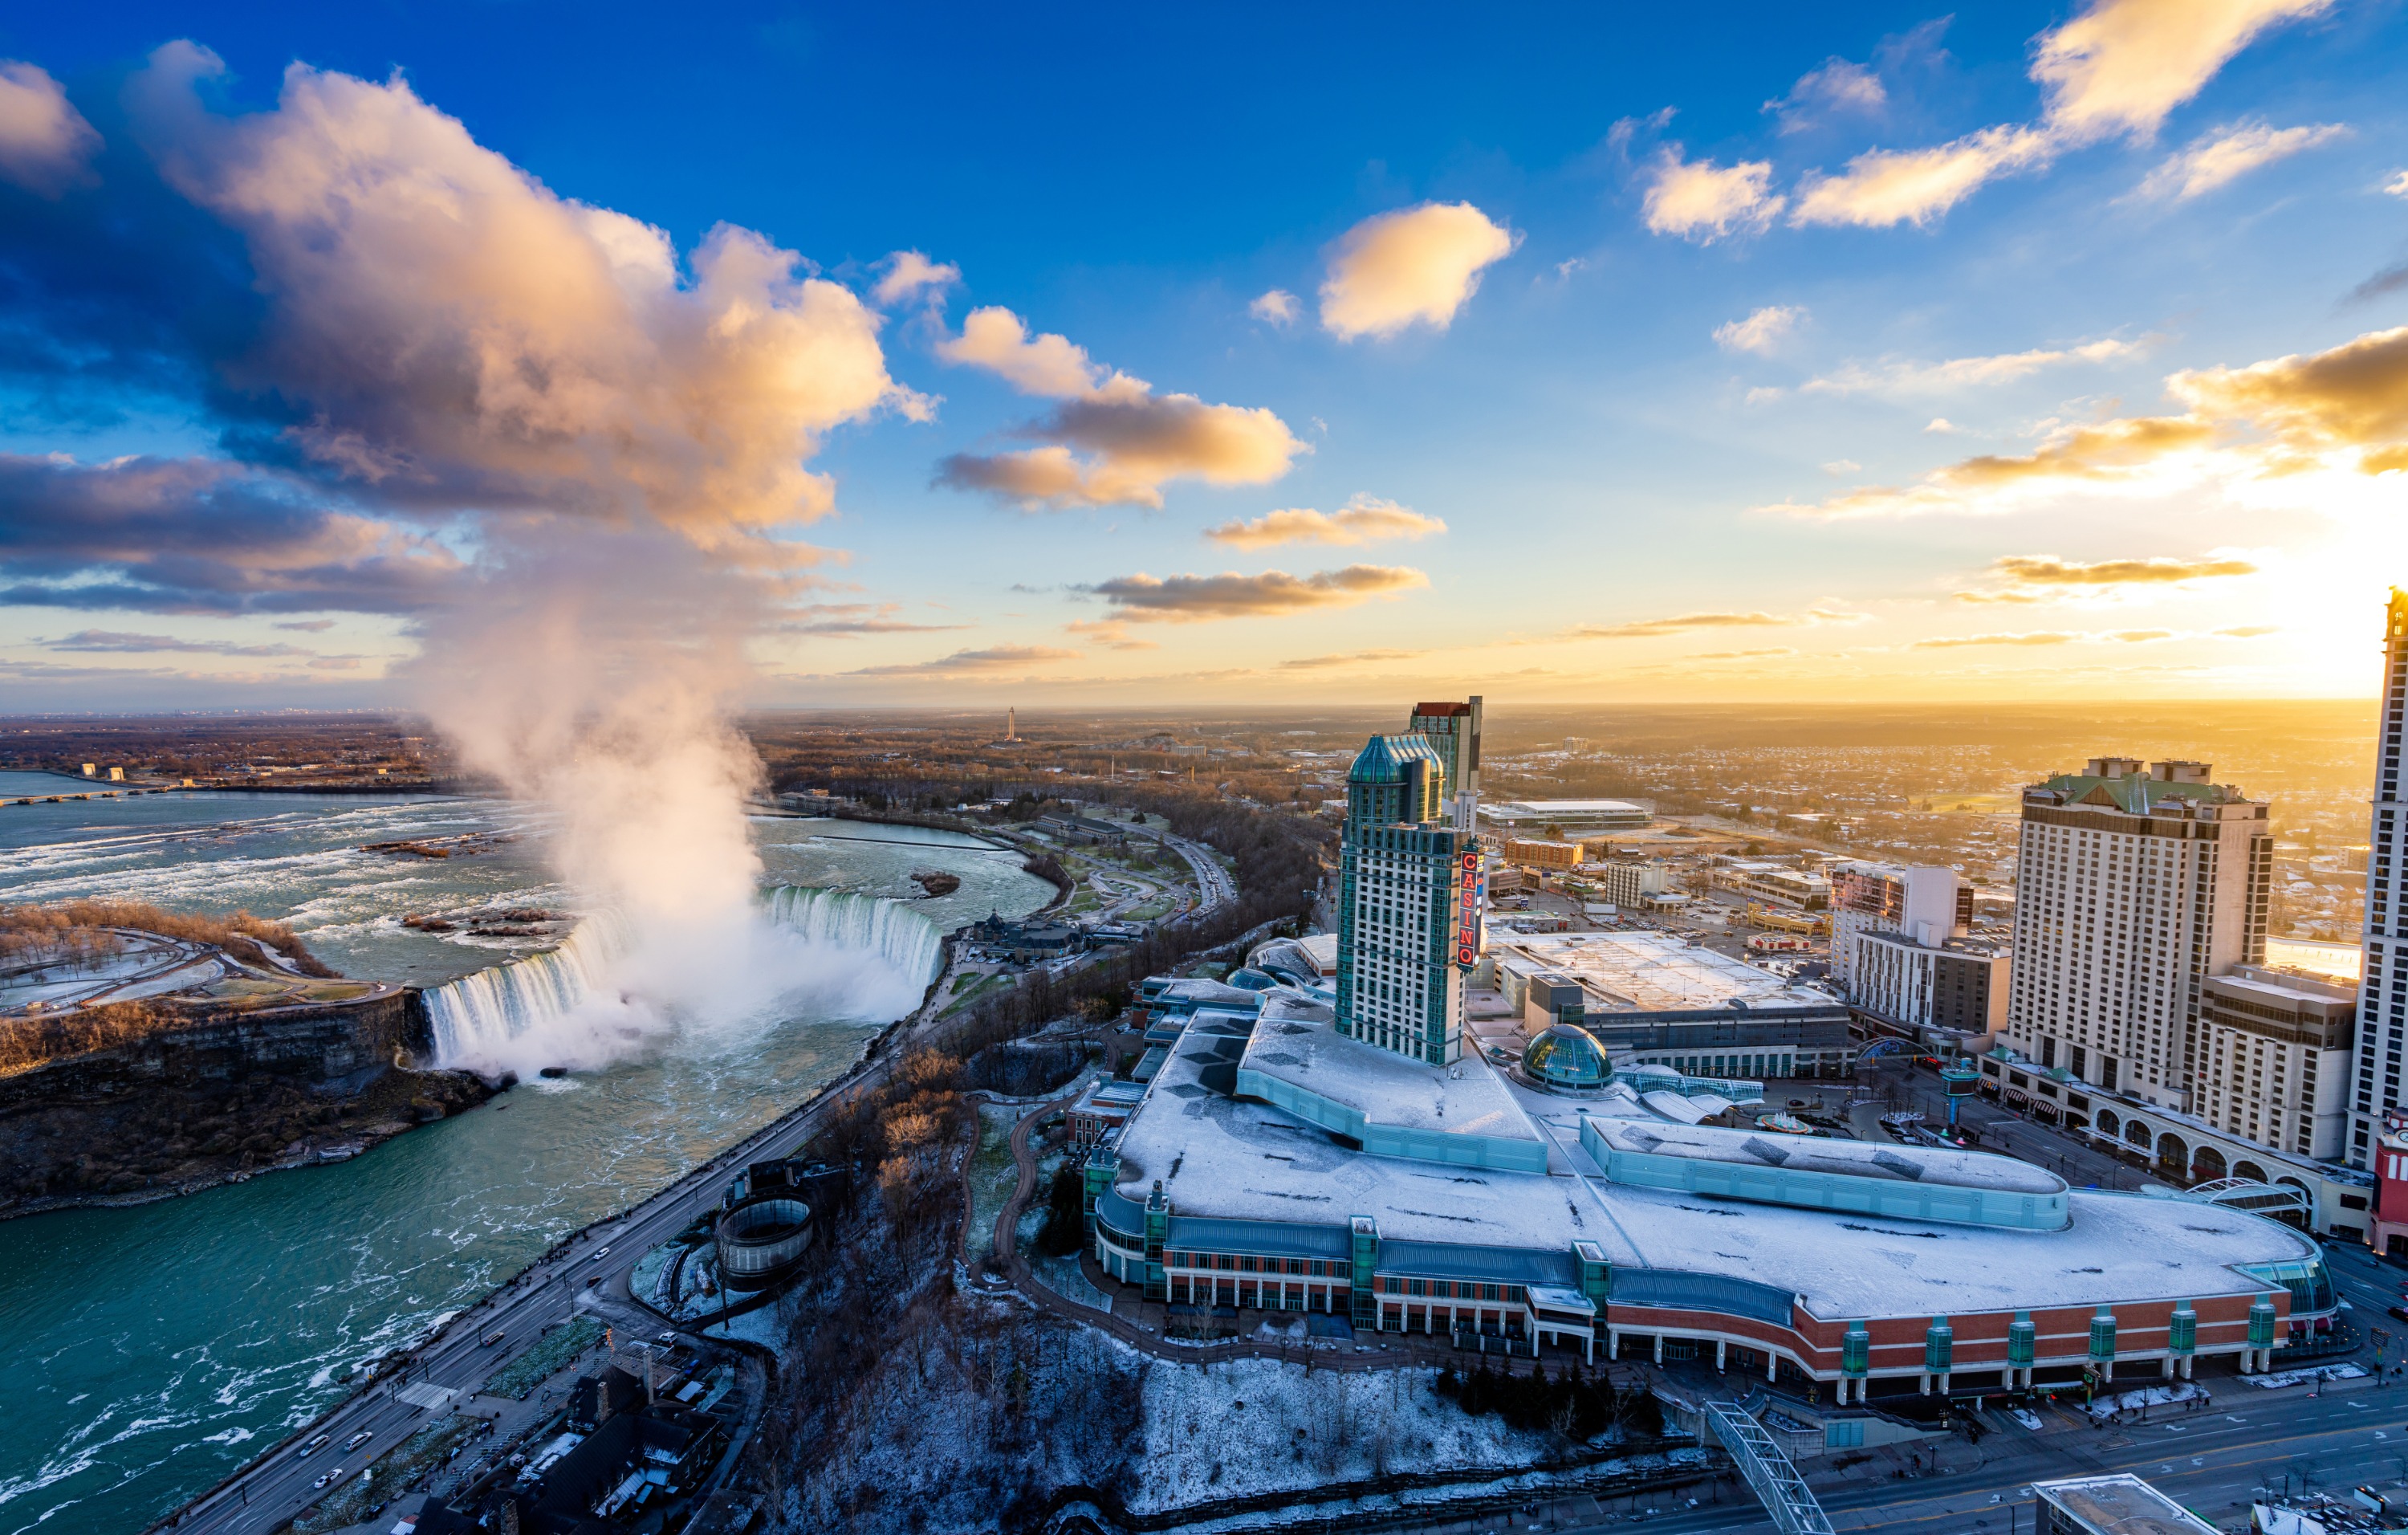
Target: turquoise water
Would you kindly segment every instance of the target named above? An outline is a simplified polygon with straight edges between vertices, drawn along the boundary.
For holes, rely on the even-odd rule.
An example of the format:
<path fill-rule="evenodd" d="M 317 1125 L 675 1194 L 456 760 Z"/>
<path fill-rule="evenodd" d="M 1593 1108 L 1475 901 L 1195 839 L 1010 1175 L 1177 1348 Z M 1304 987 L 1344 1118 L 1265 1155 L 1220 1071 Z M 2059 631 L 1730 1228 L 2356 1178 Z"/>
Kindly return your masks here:
<path fill-rule="evenodd" d="M 798 996 L 775 1014 L 686 1038 L 640 1062 L 512 1090 L 480 1110 L 407 1134 L 347 1163 L 274 1174 L 144 1208 L 65 1212 L 0 1224 L 0 1372 L 10 1384 L 10 1409 L 0 1433 L 0 1531 L 115 1532 L 136 1529 L 208 1485 L 340 1395 L 336 1371 L 406 1341 L 445 1312 L 471 1302 L 566 1232 L 632 1202 L 792 1106 L 851 1063 L 863 1039 L 889 1020 L 836 1018 Z M 403 912 L 492 904 L 567 904 L 543 868 L 541 820 L 508 804 L 465 800 L 208 795 L 0 809 L 0 901 L 121 895 L 196 911 L 237 905 L 291 921 L 323 958 L 349 973 L 438 983 L 519 951 L 401 928 Z M 769 881 L 910 898 L 913 868 L 939 868 L 963 877 L 959 892 L 914 905 L 945 930 L 992 910 L 1025 913 L 1053 894 L 1009 857 L 949 834 L 817 821 L 763 820 L 754 825 Z M 358 843 L 474 830 L 515 831 L 522 839 L 481 857 L 430 863 L 358 853 Z"/>

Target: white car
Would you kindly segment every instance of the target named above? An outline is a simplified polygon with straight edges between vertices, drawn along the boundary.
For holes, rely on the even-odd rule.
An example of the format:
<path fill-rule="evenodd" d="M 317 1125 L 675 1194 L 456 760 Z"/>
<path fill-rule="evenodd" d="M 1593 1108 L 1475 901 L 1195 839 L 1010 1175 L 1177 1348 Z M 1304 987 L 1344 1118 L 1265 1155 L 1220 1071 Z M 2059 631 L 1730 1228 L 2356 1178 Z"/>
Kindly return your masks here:
<path fill-rule="evenodd" d="M 607 1257 L 611 1250 L 609 1246 L 606 1245 L 595 1250 L 591 1255 L 589 1261 L 598 1262 Z"/>
<path fill-rule="evenodd" d="M 313 1485 L 313 1489 L 322 1490 L 337 1481 L 344 1475 L 343 1468 L 337 1467 L 317 1478 Z"/>
<path fill-rule="evenodd" d="M 332 1436 L 328 1433 L 321 1433 L 308 1440 L 296 1453 L 296 1457 L 307 1457 L 318 1449 L 323 1447 L 329 1441 Z"/>
<path fill-rule="evenodd" d="M 373 1438 L 373 1430 L 361 1430 L 353 1435 L 348 1440 L 344 1448 L 347 1453 L 366 1443 Z"/>

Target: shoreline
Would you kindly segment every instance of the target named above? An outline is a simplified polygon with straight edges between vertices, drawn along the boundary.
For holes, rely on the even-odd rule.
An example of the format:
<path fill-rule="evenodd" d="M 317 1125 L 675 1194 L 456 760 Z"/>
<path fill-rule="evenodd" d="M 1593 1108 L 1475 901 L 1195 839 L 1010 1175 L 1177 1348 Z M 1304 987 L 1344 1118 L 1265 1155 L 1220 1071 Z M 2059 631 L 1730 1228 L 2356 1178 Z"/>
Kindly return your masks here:
<path fill-rule="evenodd" d="M 484 1106 L 509 1087 L 499 1079 L 489 1082 L 475 1073 L 437 1067 L 396 1064 L 394 1070 L 412 1076 L 464 1078 L 478 1083 L 477 1099 L 431 1121 L 404 1118 L 378 1119 L 339 1135 L 335 1145 L 309 1147 L 299 1155 L 249 1167 L 236 1166 L 150 1187 L 116 1193 L 48 1195 L 0 1210 L 0 1223 L 84 1210 L 135 1209 L 189 1197 L 269 1174 L 339 1166 L 400 1136 Z M 865 1039 L 861 1055 L 836 1081 L 839 1082 L 878 1052 L 894 1030 L 924 1013 L 952 968 L 957 937 L 968 921 L 939 933 L 939 962 L 918 1004 L 904 1018 L 894 1020 Z M 997 851 L 1019 854 L 1027 871 L 1028 850 L 955 827 L 864 812 L 844 817 L 789 814 L 780 818 L 842 820 L 902 825 L 968 837 Z M 1068 896 L 1058 884 L 1052 898 L 1030 914 L 1054 910 Z M 428 988 L 404 984 L 401 989 L 414 1000 Z M 917 910 L 917 898 L 880 897 L 895 899 L 897 906 Z M 468 974 L 517 962 L 527 955 L 518 954 Z M 372 1083 L 346 1102 L 361 1102 L 378 1084 Z M 781 1118 L 809 1107 L 816 1097 L 783 1112 Z M 348 1154 L 329 1158 L 319 1154 L 346 1148 Z M 172 792 L 205 793 L 205 788 Z"/>

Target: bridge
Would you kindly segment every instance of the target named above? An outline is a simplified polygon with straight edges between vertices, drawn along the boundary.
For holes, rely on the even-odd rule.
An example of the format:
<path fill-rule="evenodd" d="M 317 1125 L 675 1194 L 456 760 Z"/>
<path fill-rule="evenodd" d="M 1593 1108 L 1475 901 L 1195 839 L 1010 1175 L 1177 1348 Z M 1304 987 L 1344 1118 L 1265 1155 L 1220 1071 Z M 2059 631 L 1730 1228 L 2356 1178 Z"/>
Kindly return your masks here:
<path fill-rule="evenodd" d="M 1762 1427 L 1737 1402 L 1710 1402 L 1702 1409 L 1708 1427 L 1731 1456 L 1753 1492 L 1767 1510 L 1781 1535 L 1834 1535 L 1833 1527 L 1790 1460 Z"/>

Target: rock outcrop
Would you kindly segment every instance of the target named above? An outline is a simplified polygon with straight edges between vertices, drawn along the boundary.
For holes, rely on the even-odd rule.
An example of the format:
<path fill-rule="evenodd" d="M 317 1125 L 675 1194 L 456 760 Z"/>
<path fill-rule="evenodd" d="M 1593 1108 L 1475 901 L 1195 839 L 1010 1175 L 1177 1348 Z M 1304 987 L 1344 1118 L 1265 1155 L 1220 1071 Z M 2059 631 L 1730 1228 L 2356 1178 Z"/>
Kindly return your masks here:
<path fill-rule="evenodd" d="M 134 1202 L 172 1196 L 256 1170 L 337 1158 L 482 1100 L 490 1091 L 470 1074 L 419 1069 L 428 1048 L 423 1006 L 414 991 L 382 986 L 358 999 L 250 1010 L 186 1008 L 186 1018 L 138 1040 L 55 1060 L 0 1078 L 0 1218 L 74 1204 Z"/>

